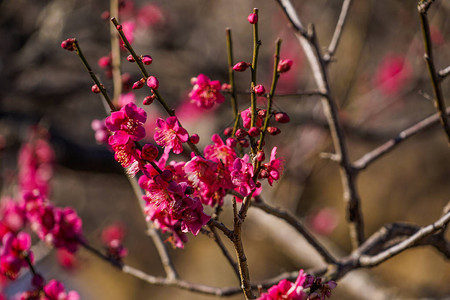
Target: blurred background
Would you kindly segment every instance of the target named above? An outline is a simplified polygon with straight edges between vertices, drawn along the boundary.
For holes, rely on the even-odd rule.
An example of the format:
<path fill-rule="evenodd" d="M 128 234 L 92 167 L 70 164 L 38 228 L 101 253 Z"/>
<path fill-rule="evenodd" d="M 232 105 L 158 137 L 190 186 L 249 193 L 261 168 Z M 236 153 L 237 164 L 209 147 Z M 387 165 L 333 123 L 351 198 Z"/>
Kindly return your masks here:
<path fill-rule="evenodd" d="M 14 189 L 17 151 L 29 135 L 29 127 L 38 123 L 49 130 L 56 157 L 51 199 L 58 206 L 73 206 L 82 218 L 85 236 L 92 245 L 101 249 L 100 235 L 103 229 L 112 224 L 122 224 L 125 231 L 125 244 L 129 252 L 124 262 L 158 276 L 165 275 L 151 240 L 145 234 L 145 222 L 128 180 L 106 146 L 97 144 L 91 126 L 92 120 L 105 118 L 105 110 L 100 97 L 90 91 L 92 82 L 77 56 L 61 49 L 60 44 L 65 38 L 76 37 L 89 61 L 111 95 L 113 82 L 96 62 L 110 52 L 109 21 L 102 19 L 103 12 L 110 9 L 108 1 L 76 0 L 2 0 L 0 5 L 0 116 L 2 195 L 10 195 Z M 232 125 L 232 113 L 229 100 L 210 111 L 198 111 L 187 101 L 191 78 L 201 73 L 225 83 L 227 79 L 225 28 L 231 27 L 235 61 L 252 61 L 252 30 L 246 18 L 255 6 L 259 8 L 259 25 L 261 42 L 258 81 L 270 87 L 275 40 L 283 39 L 281 57 L 294 60 L 293 70 L 281 76 L 278 91 L 281 95 L 316 89 L 308 63 L 297 41 L 275 1 L 249 1 L 235 0 L 145 1 L 137 0 L 125 6 L 120 20 L 134 23 L 134 45 L 138 54 L 150 54 L 154 60 L 148 71 L 160 79 L 160 92 L 175 110 L 190 133 L 199 133 L 201 146 L 209 144 L 211 134 Z M 423 57 L 423 44 L 415 1 L 370 1 L 354 1 L 334 62 L 330 66 L 331 87 L 340 108 L 351 158 L 355 160 L 408 127 L 436 111 L 427 96 L 433 94 Z M 297 215 L 335 253 L 346 254 L 350 248 L 338 168 L 336 164 L 319 158 L 319 153 L 333 150 L 318 96 L 285 96 L 275 98 L 275 109 L 290 113 L 291 123 L 280 126 L 282 133 L 267 140 L 267 149 L 278 146 L 278 155 L 286 160 L 284 175 L 272 188 L 266 186 L 263 197 L 274 205 L 286 208 Z M 437 219 L 450 198 L 450 153 L 442 127 L 435 126 L 408 140 L 363 172 L 357 182 L 361 196 L 367 237 L 386 223 L 403 221 L 425 226 Z M 443 256 L 430 248 L 417 248 L 404 252 L 374 269 L 349 274 L 339 284 L 332 299 L 450 299 L 450 266 Z M 36 267 L 45 277 L 59 279 L 70 289 L 78 290 L 82 299 L 216 299 L 172 288 L 152 286 L 122 273 L 82 249 L 73 258 L 54 251 L 44 251 Z M 300 237 L 294 236 L 271 218 L 254 209 L 245 225 L 244 240 L 252 280 L 256 281 L 275 276 L 282 272 L 320 266 L 321 262 Z M 184 250 L 169 249 L 181 277 L 190 281 L 217 286 L 237 286 L 237 280 L 217 246 L 208 237 L 190 237 Z M 328 47 L 343 1 L 293 1 L 304 24 L 315 23 L 321 46 Z M 450 2 L 436 0 L 429 12 L 436 67 L 441 69 L 450 65 Z M 156 103 L 146 108 L 149 117 L 146 125 L 150 140 L 157 116 L 167 117 Z M 30 278 L 27 274 L 5 288 L 7 296 L 29 287 Z M 122 52 L 122 70 L 130 74 L 132 83 L 140 78 L 139 70 L 124 59 L 126 55 Z M 238 91 L 249 91 L 249 73 L 236 73 Z M 230 199 L 226 199 L 223 223 L 231 224 Z M 450 79 L 441 82 L 445 98 L 450 98 Z M 239 95 L 240 110 L 249 107 L 248 96 Z M 134 92 L 138 104 L 147 95 L 145 89 Z M 229 299 L 243 299 L 238 295 Z"/>

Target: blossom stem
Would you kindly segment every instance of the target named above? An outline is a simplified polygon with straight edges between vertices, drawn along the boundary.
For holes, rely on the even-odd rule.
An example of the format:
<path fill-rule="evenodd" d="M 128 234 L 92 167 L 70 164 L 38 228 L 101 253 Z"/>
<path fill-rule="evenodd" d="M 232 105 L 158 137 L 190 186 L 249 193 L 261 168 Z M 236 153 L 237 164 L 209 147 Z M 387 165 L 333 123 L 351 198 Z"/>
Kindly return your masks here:
<path fill-rule="evenodd" d="M 75 39 L 74 43 L 75 45 L 75 50 L 89 74 L 93 80 L 100 90 L 105 100 L 110 108 L 110 111 L 113 112 L 117 110 L 112 102 L 103 85 L 102 85 L 97 77 L 92 70 L 92 69 L 86 59 L 79 45 L 77 40 Z"/>
<path fill-rule="evenodd" d="M 258 30 L 258 22 L 253 23 L 253 50 L 251 70 L 251 127 L 254 127 L 256 123 L 256 94 L 254 90 L 256 83 L 257 68 L 257 64 L 259 49 L 261 42 L 259 39 Z M 258 16 L 258 9 L 254 8 L 252 12 Z M 252 144 L 252 148 L 254 151 L 253 146 Z"/>
<path fill-rule="evenodd" d="M 231 92 L 230 91 L 231 99 L 232 111 L 235 119 L 234 124 L 232 135 L 233 136 L 234 136 L 238 126 L 239 118 L 236 90 L 234 77 L 233 64 L 233 53 L 231 33 L 231 29 L 227 27 L 226 32 L 227 57 L 228 67 L 229 81 Z"/>
<path fill-rule="evenodd" d="M 122 29 L 120 28 L 119 23 L 115 17 L 111 17 L 111 21 L 115 26 L 121 38 L 124 43 L 124 47 L 129 51 L 139 68 L 145 80 L 148 80 L 149 75 L 141 59 L 137 55 L 133 48 L 126 37 Z M 176 116 L 174 110 L 170 108 L 166 102 L 156 89 L 151 89 L 155 96 L 158 101 L 163 107 L 170 116 Z M 193 152 L 198 156 L 202 156 L 196 145 L 189 140 L 188 139 L 187 143 Z M 181 127 L 180 121 L 179 121 Z"/>
<path fill-rule="evenodd" d="M 113 103 L 117 103 L 118 100 L 122 92 L 121 64 L 120 53 L 119 38 L 116 30 L 112 23 L 110 26 L 111 51 L 112 65 L 112 73 L 114 86 Z M 110 0 L 110 16 L 119 15 L 119 0 Z"/>

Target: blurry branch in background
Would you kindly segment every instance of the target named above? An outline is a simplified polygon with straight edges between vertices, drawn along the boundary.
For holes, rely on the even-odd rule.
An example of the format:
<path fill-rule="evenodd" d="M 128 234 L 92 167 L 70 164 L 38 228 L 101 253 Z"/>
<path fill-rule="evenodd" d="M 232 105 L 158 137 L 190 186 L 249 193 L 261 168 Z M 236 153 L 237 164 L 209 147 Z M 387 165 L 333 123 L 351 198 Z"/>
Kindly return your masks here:
<path fill-rule="evenodd" d="M 114 89 L 113 98 L 114 103 L 117 103 L 122 92 L 122 86 L 121 65 L 119 37 L 116 30 L 115 26 L 111 23 L 110 25 L 111 54 L 112 66 L 113 85 Z M 110 0 L 110 16 L 119 16 L 119 0 Z"/>
<path fill-rule="evenodd" d="M 385 143 L 371 151 L 363 155 L 360 159 L 356 160 L 353 164 L 354 168 L 358 171 L 364 170 L 371 164 L 392 150 L 398 145 L 405 140 L 414 135 L 432 126 L 439 122 L 440 118 L 439 113 L 436 113 L 402 131 L 395 137 L 391 139 Z M 446 110 L 446 114 L 450 116 L 450 106 Z"/>
<path fill-rule="evenodd" d="M 364 232 L 363 218 L 360 205 L 360 199 L 356 184 L 356 176 L 348 154 L 345 138 L 341 122 L 338 116 L 338 109 L 330 87 L 328 75 L 327 64 L 321 53 L 321 48 L 319 44 L 315 33 L 314 26 L 310 26 L 307 31 L 303 26 L 294 8 L 289 0 L 277 0 L 283 11 L 291 24 L 308 60 L 312 70 L 318 90 L 324 95 L 321 98 L 323 108 L 330 130 L 335 150 L 335 156 L 339 162 L 340 168 L 341 180 L 343 188 L 343 197 L 347 207 L 347 218 L 349 225 L 353 249 L 355 249 L 365 241 Z M 343 9 L 349 9 L 344 4 Z M 344 21 L 340 21 L 338 25 L 342 23 L 343 26 Z M 338 31 L 342 32 L 342 28 Z"/>
<path fill-rule="evenodd" d="M 342 35 L 343 28 L 347 19 L 347 15 L 351 5 L 352 1 L 353 0 L 344 0 L 339 18 L 330 44 L 324 56 L 324 60 L 328 62 L 332 59 L 334 55 L 341 37 Z"/>
<path fill-rule="evenodd" d="M 446 67 L 445 69 L 443 69 L 438 72 L 440 79 L 441 80 L 445 79 L 450 73 L 450 66 Z"/>
<path fill-rule="evenodd" d="M 450 147 L 450 123 L 446 113 L 445 112 L 446 107 L 445 102 L 440 84 L 440 77 L 436 70 L 433 56 L 431 36 L 428 18 L 427 13 L 433 1 L 425 1 L 421 0 L 423 1 L 419 1 L 417 9 L 419 13 L 422 29 L 425 52 L 424 57 L 425 61 L 427 65 L 434 94 L 434 102 L 435 106 L 438 111 L 441 123 L 447 135 L 449 145 Z"/>

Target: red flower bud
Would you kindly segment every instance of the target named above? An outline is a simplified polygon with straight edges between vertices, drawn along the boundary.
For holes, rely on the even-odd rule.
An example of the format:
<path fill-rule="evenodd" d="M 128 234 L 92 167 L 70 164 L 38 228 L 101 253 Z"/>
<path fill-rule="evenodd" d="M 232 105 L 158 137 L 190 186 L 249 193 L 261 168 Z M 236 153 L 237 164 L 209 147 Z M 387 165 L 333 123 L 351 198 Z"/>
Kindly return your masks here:
<path fill-rule="evenodd" d="M 226 145 L 232 148 L 236 147 L 237 143 L 237 140 L 234 138 L 228 138 L 226 141 Z"/>
<path fill-rule="evenodd" d="M 267 131 L 270 135 L 279 135 L 277 134 L 281 133 L 280 129 L 276 127 L 269 127 L 268 126 Z"/>
<path fill-rule="evenodd" d="M 261 162 L 265 160 L 265 154 L 263 150 L 259 150 L 256 155 L 257 160 L 260 162 Z"/>
<path fill-rule="evenodd" d="M 245 130 L 241 128 L 237 130 L 235 134 L 237 136 L 235 137 L 242 138 L 243 138 L 248 135 L 248 132 Z"/>
<path fill-rule="evenodd" d="M 225 136 L 230 136 L 232 134 L 233 130 L 233 128 L 231 127 L 229 127 L 225 129 L 223 133 Z"/>
<path fill-rule="evenodd" d="M 265 91 L 265 89 L 263 85 L 259 84 L 260 85 L 256 85 L 254 88 L 254 91 L 257 95 L 262 96 L 260 95 L 264 95 Z"/>
<path fill-rule="evenodd" d="M 153 103 L 153 102 L 156 97 L 157 96 L 153 94 L 150 96 L 145 97 L 143 101 L 143 105 L 149 105 Z"/>
<path fill-rule="evenodd" d="M 248 133 L 251 137 L 255 137 L 259 135 L 260 133 L 260 128 L 256 127 L 251 127 L 248 132 Z"/>
<path fill-rule="evenodd" d="M 244 72 L 250 65 L 251 67 L 251 64 L 244 62 L 240 62 L 236 63 L 233 67 L 233 70 L 239 72 Z"/>
<path fill-rule="evenodd" d="M 241 146 L 245 148 L 249 147 L 249 141 L 246 139 L 239 139 L 238 141 Z"/>
<path fill-rule="evenodd" d="M 149 55 L 144 55 L 141 57 L 141 61 L 146 65 L 150 65 L 152 62 L 152 57 Z"/>
<path fill-rule="evenodd" d="M 198 144 L 199 140 L 199 138 L 198 134 L 194 134 L 188 139 L 190 140 L 192 144 Z"/>
<path fill-rule="evenodd" d="M 269 174 L 266 169 L 261 169 L 258 177 L 259 179 L 268 178 L 269 176 Z"/>
<path fill-rule="evenodd" d="M 277 70 L 279 73 L 283 73 L 289 71 L 291 69 L 293 62 L 293 61 L 289 59 L 284 59 L 286 60 L 281 60 L 278 65 Z"/>
<path fill-rule="evenodd" d="M 275 114 L 275 120 L 280 123 L 288 123 L 290 120 L 289 116 L 285 113 L 283 112 L 279 112 Z"/>
<path fill-rule="evenodd" d="M 101 57 L 98 61 L 98 65 L 102 68 L 107 68 L 111 66 L 112 61 L 110 56 L 105 56 Z"/>
<path fill-rule="evenodd" d="M 143 159 L 149 161 L 153 161 L 157 158 L 159 151 L 157 147 L 155 145 L 151 144 L 145 144 L 142 149 L 141 152 L 141 159 Z"/>
<path fill-rule="evenodd" d="M 127 61 L 131 62 L 135 62 L 135 61 L 134 57 L 130 54 L 131 55 L 128 55 L 126 59 L 127 59 Z"/>
<path fill-rule="evenodd" d="M 231 85 L 227 83 L 223 83 L 221 87 L 221 90 L 224 91 L 231 91 Z"/>
<path fill-rule="evenodd" d="M 95 84 L 91 87 L 91 91 L 96 94 L 100 93 L 101 91 L 99 87 L 98 88 L 97 84 Z"/>
<path fill-rule="evenodd" d="M 119 31 L 121 31 L 123 27 L 122 28 L 122 24 L 121 26 L 120 24 L 116 26 L 116 29 Z"/>
<path fill-rule="evenodd" d="M 61 47 L 69 51 L 74 51 L 75 49 L 75 38 L 70 38 L 65 40 L 61 43 Z"/>
<path fill-rule="evenodd" d="M 153 76 L 149 76 L 147 80 L 147 86 L 155 90 L 158 89 L 159 85 L 159 82 L 157 78 Z"/>
<path fill-rule="evenodd" d="M 139 89 L 143 87 L 145 80 L 146 79 L 142 78 L 141 79 L 137 81 L 133 84 L 132 89 Z"/>
<path fill-rule="evenodd" d="M 262 109 L 258 110 L 257 114 L 261 117 L 264 118 L 266 117 L 267 110 L 265 109 Z"/>
<path fill-rule="evenodd" d="M 248 20 L 250 24 L 256 24 L 258 21 L 258 15 L 255 13 L 253 13 L 248 16 Z"/>

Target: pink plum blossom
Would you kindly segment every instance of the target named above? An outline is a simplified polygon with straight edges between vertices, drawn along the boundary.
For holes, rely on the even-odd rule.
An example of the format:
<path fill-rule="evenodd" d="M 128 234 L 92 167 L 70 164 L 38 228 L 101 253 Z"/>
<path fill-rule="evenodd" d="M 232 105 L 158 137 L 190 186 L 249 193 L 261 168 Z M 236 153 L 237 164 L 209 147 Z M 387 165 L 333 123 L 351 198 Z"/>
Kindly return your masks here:
<path fill-rule="evenodd" d="M 219 80 L 211 81 L 207 76 L 203 74 L 199 74 L 196 78 L 192 79 L 193 88 L 189 94 L 189 98 L 191 99 L 191 102 L 195 103 L 198 107 L 209 108 L 213 107 L 215 103 L 223 103 L 225 99 L 223 95 L 220 93 L 221 87 Z"/>
<path fill-rule="evenodd" d="M 176 154 L 180 154 L 183 150 L 182 143 L 188 142 L 189 136 L 187 131 L 182 127 L 180 125 L 176 117 L 172 116 L 173 117 L 169 117 L 165 120 L 158 118 L 157 123 L 157 127 L 156 131 L 154 135 L 155 142 L 159 145 L 165 147 L 170 150 L 171 149 Z"/>
<path fill-rule="evenodd" d="M 123 144 L 127 142 L 128 138 L 134 141 L 138 141 L 145 137 L 145 130 L 143 126 L 145 122 L 147 117 L 146 113 L 143 109 L 138 107 L 133 103 L 129 103 L 124 106 L 118 111 L 112 112 L 110 116 L 106 118 L 105 124 L 110 131 L 114 133 L 111 137 L 113 144 Z"/>

